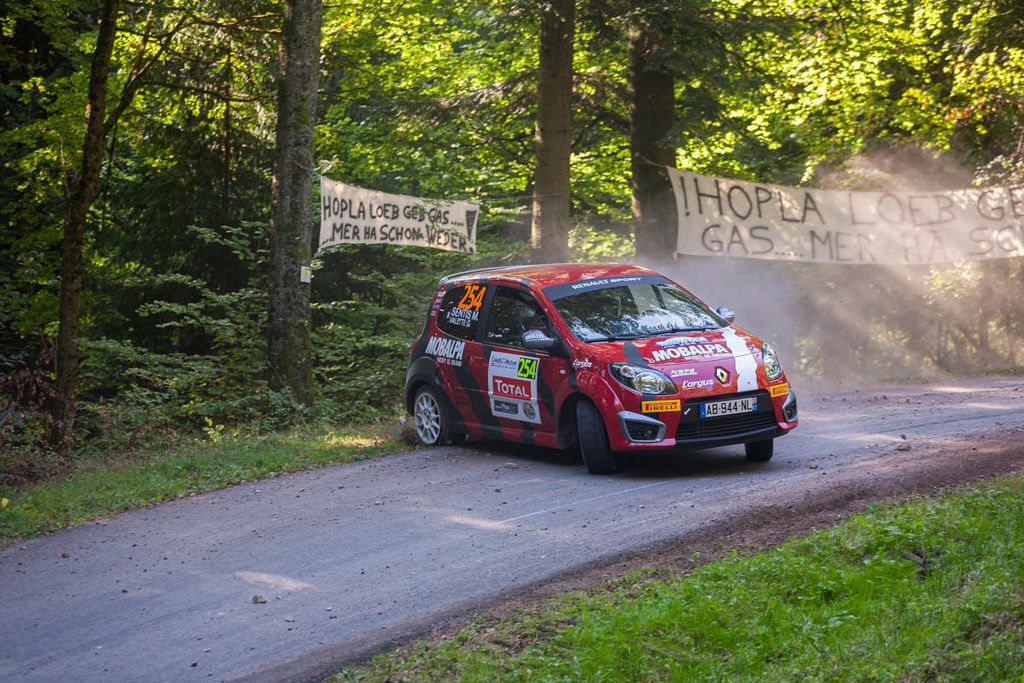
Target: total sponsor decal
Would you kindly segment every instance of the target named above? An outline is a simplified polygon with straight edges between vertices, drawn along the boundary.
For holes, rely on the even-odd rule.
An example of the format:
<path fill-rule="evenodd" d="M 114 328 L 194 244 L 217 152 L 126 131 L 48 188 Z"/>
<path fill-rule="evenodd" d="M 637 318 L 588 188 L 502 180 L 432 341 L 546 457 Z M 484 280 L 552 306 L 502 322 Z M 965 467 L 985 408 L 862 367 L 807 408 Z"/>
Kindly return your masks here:
<path fill-rule="evenodd" d="M 434 356 L 438 364 L 446 364 L 458 367 L 462 366 L 463 357 L 466 341 L 435 336 L 431 336 L 426 347 L 426 354 Z"/>
<path fill-rule="evenodd" d="M 499 417 L 537 424 L 541 422 L 538 403 L 537 381 L 540 359 L 516 354 L 493 352 L 490 356 L 488 364 L 488 392 L 492 414 Z"/>
<path fill-rule="evenodd" d="M 678 399 L 667 399 L 665 400 L 660 400 L 642 401 L 641 406 L 642 412 L 646 413 L 657 412 L 672 412 L 681 410 L 681 401 Z"/>
<path fill-rule="evenodd" d="M 530 381 L 517 379 L 497 377 L 493 377 L 492 382 L 492 389 L 495 396 L 523 399 L 528 400 L 532 398 L 531 385 Z"/>
<path fill-rule="evenodd" d="M 770 386 L 770 395 L 772 398 L 776 398 L 784 396 L 789 393 L 789 386 L 787 382 L 782 383 Z"/>
<path fill-rule="evenodd" d="M 678 346 L 654 350 L 649 361 L 653 363 L 676 359 L 696 357 L 701 358 L 724 356 L 730 356 L 730 349 L 720 343 L 695 343 L 697 344 Z"/>

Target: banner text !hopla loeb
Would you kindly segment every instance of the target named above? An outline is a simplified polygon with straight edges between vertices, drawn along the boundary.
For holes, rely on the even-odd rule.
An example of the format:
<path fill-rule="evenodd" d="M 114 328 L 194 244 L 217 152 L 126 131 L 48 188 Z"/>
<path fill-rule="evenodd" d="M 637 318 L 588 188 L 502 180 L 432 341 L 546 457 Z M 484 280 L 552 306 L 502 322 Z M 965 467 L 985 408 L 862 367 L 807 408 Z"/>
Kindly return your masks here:
<path fill-rule="evenodd" d="M 321 177 L 321 219 L 318 249 L 341 244 L 384 244 L 427 247 L 470 254 L 475 253 L 476 229 L 479 205 L 463 201 L 446 201 L 432 200 L 365 189 Z"/>
<path fill-rule="evenodd" d="M 796 188 L 716 178 L 668 168 L 675 193 L 678 219 L 677 253 L 685 255 L 732 256 L 766 259 L 831 263 L 932 264 L 1024 256 L 1024 187 L 1000 187 L 934 192 L 860 192 Z"/>

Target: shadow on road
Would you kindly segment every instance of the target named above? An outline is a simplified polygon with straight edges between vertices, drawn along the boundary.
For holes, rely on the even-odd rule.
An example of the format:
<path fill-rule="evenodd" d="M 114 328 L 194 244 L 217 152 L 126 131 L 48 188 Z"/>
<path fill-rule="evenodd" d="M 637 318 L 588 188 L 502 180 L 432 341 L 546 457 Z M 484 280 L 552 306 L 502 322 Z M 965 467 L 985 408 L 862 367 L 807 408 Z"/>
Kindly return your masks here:
<path fill-rule="evenodd" d="M 617 474 L 609 476 L 634 480 L 650 480 L 711 475 L 755 473 L 773 465 L 769 463 L 752 463 L 745 458 L 742 445 L 718 448 L 697 450 L 679 448 L 668 450 L 634 453 L 625 455 L 623 466 Z M 530 462 L 565 469 L 576 468 L 581 476 L 589 476 L 577 450 L 559 450 L 508 442 L 470 441 L 463 447 L 486 456 L 509 459 L 514 462 Z"/>

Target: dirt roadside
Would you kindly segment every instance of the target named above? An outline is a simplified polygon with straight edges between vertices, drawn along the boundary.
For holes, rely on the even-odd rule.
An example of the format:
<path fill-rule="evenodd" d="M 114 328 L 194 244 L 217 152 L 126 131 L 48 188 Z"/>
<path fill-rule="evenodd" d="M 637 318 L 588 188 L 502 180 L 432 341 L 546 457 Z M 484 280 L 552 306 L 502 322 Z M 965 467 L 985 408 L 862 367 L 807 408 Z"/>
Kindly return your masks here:
<path fill-rule="evenodd" d="M 416 641 L 440 642 L 450 638 L 472 623 L 483 633 L 492 625 L 519 613 L 542 609 L 544 601 L 569 591 L 599 591 L 631 572 L 643 569 L 653 578 L 668 579 L 735 552 L 748 555 L 818 529 L 831 526 L 877 503 L 894 503 L 920 497 L 930 497 L 965 489 L 985 480 L 1008 474 L 1024 472 L 1024 430 L 1008 429 L 962 440 L 939 449 L 929 450 L 927 466 L 905 471 L 905 476 L 883 479 L 875 486 L 841 484 L 791 504 L 757 507 L 708 529 L 682 536 L 676 540 L 597 564 L 527 589 L 473 614 L 455 616 L 441 621 L 412 641 L 396 643 L 372 653 L 364 652 L 347 664 L 355 667 L 387 649 L 395 649 L 399 655 Z"/>

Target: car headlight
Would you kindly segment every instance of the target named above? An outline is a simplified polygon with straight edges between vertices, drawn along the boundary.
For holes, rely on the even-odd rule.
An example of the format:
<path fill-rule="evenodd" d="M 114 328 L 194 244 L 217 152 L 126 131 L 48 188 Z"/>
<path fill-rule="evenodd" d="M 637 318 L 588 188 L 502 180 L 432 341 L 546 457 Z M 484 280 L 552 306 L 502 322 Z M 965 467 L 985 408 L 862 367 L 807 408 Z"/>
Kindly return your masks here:
<path fill-rule="evenodd" d="M 629 389 L 645 394 L 669 394 L 676 393 L 676 388 L 673 382 L 664 374 L 655 370 L 623 362 L 614 362 L 609 364 L 609 369 L 613 377 L 620 383 Z"/>
<path fill-rule="evenodd" d="M 777 354 L 772 346 L 767 342 L 763 342 L 762 347 L 762 360 L 767 378 L 770 380 L 778 379 L 782 374 L 782 368 Z"/>

